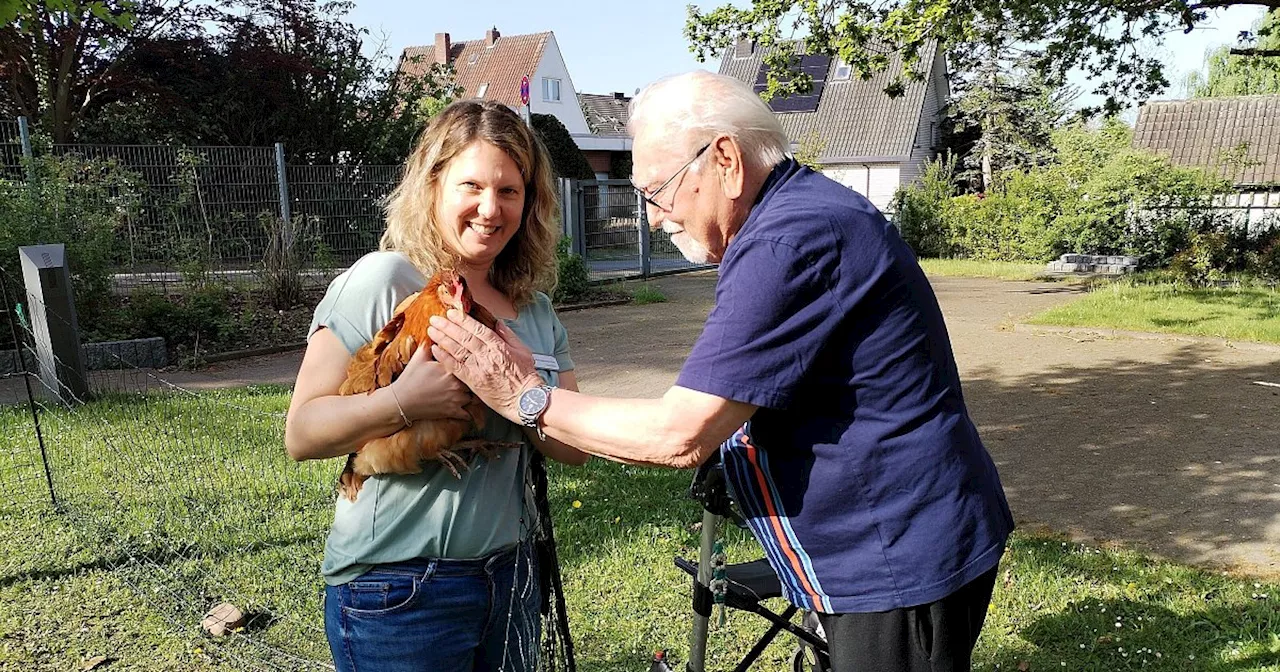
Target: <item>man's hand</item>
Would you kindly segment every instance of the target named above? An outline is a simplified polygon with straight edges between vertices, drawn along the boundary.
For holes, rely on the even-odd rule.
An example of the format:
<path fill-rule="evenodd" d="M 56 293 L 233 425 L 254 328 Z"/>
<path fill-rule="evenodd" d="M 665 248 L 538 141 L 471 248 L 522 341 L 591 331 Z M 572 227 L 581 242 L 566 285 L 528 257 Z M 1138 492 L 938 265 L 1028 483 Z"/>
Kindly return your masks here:
<path fill-rule="evenodd" d="M 452 309 L 447 312 L 448 319 L 433 316 L 427 333 L 434 343 L 432 353 L 438 362 L 469 387 L 485 404 L 516 424 L 520 423 L 518 407 L 519 398 L 523 390 L 542 383 L 534 368 L 531 351 L 503 324 L 498 327 L 505 332 L 501 336 L 459 310 Z"/>

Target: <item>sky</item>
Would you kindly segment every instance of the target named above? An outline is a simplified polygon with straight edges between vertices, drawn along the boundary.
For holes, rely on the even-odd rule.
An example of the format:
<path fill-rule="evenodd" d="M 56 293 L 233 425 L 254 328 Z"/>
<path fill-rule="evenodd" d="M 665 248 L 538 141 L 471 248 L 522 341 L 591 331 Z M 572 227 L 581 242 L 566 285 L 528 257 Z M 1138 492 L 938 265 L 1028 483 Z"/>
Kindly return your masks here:
<path fill-rule="evenodd" d="M 428 0 L 357 0 L 348 18 L 356 25 L 369 28 L 375 37 L 386 38 L 389 53 L 396 57 L 405 46 L 433 44 L 435 32 L 448 32 L 454 42 L 482 38 L 486 29 L 496 26 L 501 34 L 512 35 L 553 30 L 577 92 L 602 94 L 616 92 L 632 93 L 660 77 L 699 68 L 717 70 L 718 60 L 699 63 L 690 52 L 683 34 L 687 6 L 691 2 L 706 11 L 725 3 L 694 0 L 646 0 L 642 2 L 589 3 L 565 0 Z M 1234 42 L 1239 31 L 1246 30 L 1262 15 L 1263 7 L 1234 7 L 1216 11 L 1204 28 L 1187 35 L 1174 33 L 1163 48 L 1152 50 L 1170 64 L 1167 75 L 1173 87 L 1160 98 L 1178 98 L 1186 95 L 1182 84 L 1187 74 L 1203 65 L 1207 52 L 1217 46 Z M 1080 72 L 1071 80 L 1087 92 L 1093 88 Z M 1082 94 L 1077 105 L 1097 104 L 1098 98 Z M 737 0 L 732 4 L 745 5 L 747 0 Z"/>

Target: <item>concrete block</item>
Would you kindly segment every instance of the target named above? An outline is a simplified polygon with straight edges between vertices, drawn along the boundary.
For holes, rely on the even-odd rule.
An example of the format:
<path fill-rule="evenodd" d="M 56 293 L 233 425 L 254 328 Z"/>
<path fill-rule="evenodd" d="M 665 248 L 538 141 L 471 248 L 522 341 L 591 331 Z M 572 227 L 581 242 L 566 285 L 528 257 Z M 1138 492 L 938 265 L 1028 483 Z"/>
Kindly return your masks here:
<path fill-rule="evenodd" d="M 81 347 L 81 357 L 87 370 L 145 368 L 161 368 L 168 365 L 167 350 L 164 339 L 159 337 L 84 344 Z M 16 373 L 20 370 L 17 365 L 17 353 L 13 350 L 0 351 L 0 375 Z M 28 349 L 23 351 L 27 371 L 35 373 L 39 371 L 37 360 Z"/>

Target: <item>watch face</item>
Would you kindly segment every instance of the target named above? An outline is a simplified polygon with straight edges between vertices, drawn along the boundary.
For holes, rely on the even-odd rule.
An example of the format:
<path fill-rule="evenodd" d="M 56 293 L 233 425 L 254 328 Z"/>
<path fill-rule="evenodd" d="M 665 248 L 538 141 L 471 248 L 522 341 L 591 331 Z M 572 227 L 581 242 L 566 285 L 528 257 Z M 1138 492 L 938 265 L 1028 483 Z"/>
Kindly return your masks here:
<path fill-rule="evenodd" d="M 547 395 L 544 389 L 536 387 L 526 391 L 522 395 L 519 402 L 520 410 L 525 413 L 531 414 L 540 411 L 546 404 Z"/>

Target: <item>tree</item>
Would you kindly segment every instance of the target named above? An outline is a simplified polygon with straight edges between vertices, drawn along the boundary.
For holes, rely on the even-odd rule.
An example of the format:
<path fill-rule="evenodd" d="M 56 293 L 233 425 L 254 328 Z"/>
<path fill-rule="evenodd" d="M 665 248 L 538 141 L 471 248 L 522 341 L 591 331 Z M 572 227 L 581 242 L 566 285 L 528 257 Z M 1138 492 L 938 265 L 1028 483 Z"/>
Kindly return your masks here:
<path fill-rule="evenodd" d="M 838 55 L 863 78 L 889 67 L 895 53 L 902 54 L 901 69 L 893 74 L 885 90 L 889 95 L 901 95 L 907 82 L 922 79 L 935 42 L 949 50 L 954 68 L 975 71 L 979 45 L 1001 43 L 1026 44 L 1025 66 L 1053 86 L 1061 85 L 1072 68 L 1080 67 L 1099 83 L 1094 92 L 1105 96 L 1104 111 L 1117 113 L 1127 101 L 1144 99 L 1167 88 L 1164 62 L 1138 49 L 1145 40 L 1160 44 L 1166 34 L 1178 29 L 1188 31 L 1207 22 L 1211 9 L 1240 5 L 1280 8 L 1280 0 L 1101 0 L 978 0 L 957 4 L 947 0 L 889 0 L 873 3 L 856 0 L 753 0 L 748 9 L 726 4 L 707 13 L 690 6 L 685 32 L 698 59 L 721 53 L 738 39 L 751 39 L 767 49 L 784 40 L 784 29 L 805 38 L 808 53 Z M 768 96 L 807 90 L 807 78 L 792 76 L 787 56 L 774 51 L 769 57 Z"/>
<path fill-rule="evenodd" d="M 224 144 L 261 146 L 283 141 L 290 161 L 304 163 L 398 163 L 407 155 L 432 108 L 448 101 L 455 92 L 452 68 L 434 64 L 419 76 L 403 76 L 387 55 L 384 42 L 376 46 L 373 57 L 364 55 L 368 32 L 346 21 L 347 3 L 306 0 L 245 0 L 221 13 L 209 14 L 206 23 L 139 42 L 117 66 L 117 88 L 104 104 L 84 116 L 74 136 L 77 141 L 118 144 Z"/>
<path fill-rule="evenodd" d="M 957 91 L 951 103 L 952 131 L 958 133 L 973 132 L 971 144 L 958 150 L 965 170 L 959 176 L 976 183 L 980 191 L 988 191 L 1001 171 L 1016 169 L 1024 170 L 1049 163 L 1054 158 L 1050 135 L 1068 118 L 1071 104 L 1077 93 L 1076 89 L 1050 86 L 1038 73 L 1024 71 L 1003 58 L 991 57 L 975 72 L 958 74 L 955 78 Z"/>
<path fill-rule="evenodd" d="M 203 9 L 193 8 L 192 0 L 57 0 L 18 0 L 15 12 L 10 0 L 8 14 L 15 17 L 0 27 L 0 79 L 4 79 L 6 94 L 0 98 L 0 111 L 8 115 L 23 115 L 35 120 L 57 143 L 68 142 L 80 120 L 102 105 L 122 84 L 121 67 L 138 44 L 172 30 L 191 30 L 206 16 Z"/>
<path fill-rule="evenodd" d="M 587 180 L 595 179 L 595 173 L 563 124 L 554 115 L 532 114 L 530 121 L 532 127 L 538 134 L 547 148 L 553 169 L 557 177 Z"/>
<path fill-rule="evenodd" d="M 1272 9 L 1260 20 L 1255 29 L 1242 37 L 1253 46 L 1247 49 L 1220 47 L 1208 57 L 1206 72 L 1192 72 L 1188 78 L 1188 90 L 1192 97 L 1215 97 L 1280 93 L 1280 9 Z"/>

